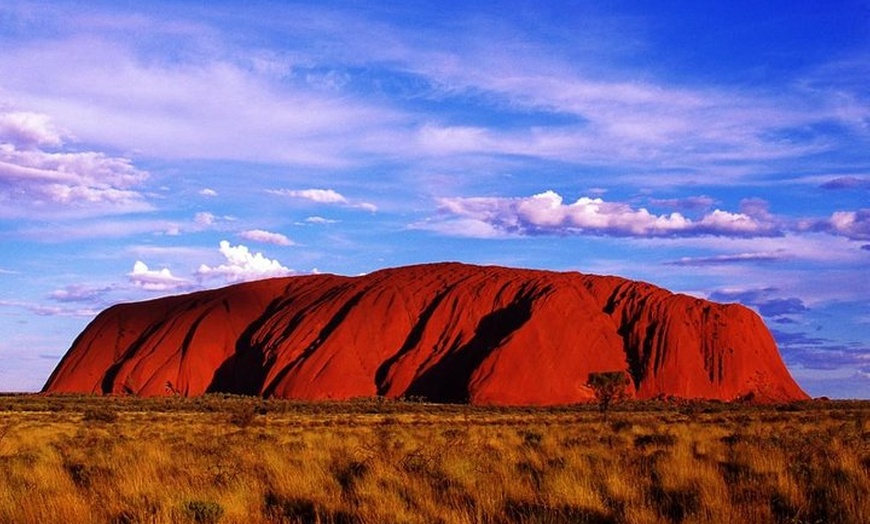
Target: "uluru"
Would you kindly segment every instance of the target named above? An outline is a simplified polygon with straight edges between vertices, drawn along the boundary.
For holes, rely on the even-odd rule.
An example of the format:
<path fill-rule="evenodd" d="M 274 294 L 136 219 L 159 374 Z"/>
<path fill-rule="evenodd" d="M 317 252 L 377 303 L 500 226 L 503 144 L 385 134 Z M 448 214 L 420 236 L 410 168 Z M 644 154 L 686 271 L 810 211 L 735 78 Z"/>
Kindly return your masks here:
<path fill-rule="evenodd" d="M 295 399 L 349 399 L 357 397 L 420 398 L 430 401 L 504 405 L 553 405 L 585 402 L 595 398 L 587 382 L 590 373 L 623 370 L 631 377 L 630 394 L 639 400 L 662 397 L 779 402 L 808 398 L 787 371 L 768 328 L 754 311 L 738 304 L 720 304 L 619 277 L 450 263 L 438 263 L 387 269 L 356 277 L 317 274 L 269 279 L 142 302 L 115 305 L 101 312 L 80 334 L 45 384 L 43 392 L 191 396 L 217 392 Z"/>

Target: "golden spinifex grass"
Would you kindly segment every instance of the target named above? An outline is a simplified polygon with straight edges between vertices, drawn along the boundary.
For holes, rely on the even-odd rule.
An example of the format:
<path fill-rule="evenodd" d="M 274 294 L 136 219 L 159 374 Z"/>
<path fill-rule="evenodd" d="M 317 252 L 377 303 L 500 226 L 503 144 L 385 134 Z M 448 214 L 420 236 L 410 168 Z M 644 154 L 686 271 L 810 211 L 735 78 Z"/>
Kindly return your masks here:
<path fill-rule="evenodd" d="M 760 407 L 713 404 L 630 404 L 612 412 L 608 423 L 590 406 L 553 409 L 492 409 L 393 402 L 297 403 L 238 398 L 158 399 L 17 396 L 0 398 L 0 523 L 320 522 L 325 523 L 439 522 L 448 523 L 582 523 L 863 522 L 870 513 L 870 450 L 867 416 L 870 404 L 829 402 Z"/>

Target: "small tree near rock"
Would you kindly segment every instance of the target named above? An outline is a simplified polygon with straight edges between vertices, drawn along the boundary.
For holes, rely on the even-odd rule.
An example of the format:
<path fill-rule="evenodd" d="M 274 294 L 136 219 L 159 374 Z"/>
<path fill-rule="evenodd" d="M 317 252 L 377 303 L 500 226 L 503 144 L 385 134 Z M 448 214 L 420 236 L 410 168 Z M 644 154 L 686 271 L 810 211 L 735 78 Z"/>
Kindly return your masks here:
<path fill-rule="evenodd" d="M 612 404 L 624 400 L 627 396 L 626 388 L 631 382 L 629 376 L 623 371 L 610 371 L 604 372 L 590 373 L 587 382 L 587 386 L 593 389 L 594 394 L 599 403 L 599 409 L 603 413 L 605 421 L 607 421 L 609 408 Z"/>

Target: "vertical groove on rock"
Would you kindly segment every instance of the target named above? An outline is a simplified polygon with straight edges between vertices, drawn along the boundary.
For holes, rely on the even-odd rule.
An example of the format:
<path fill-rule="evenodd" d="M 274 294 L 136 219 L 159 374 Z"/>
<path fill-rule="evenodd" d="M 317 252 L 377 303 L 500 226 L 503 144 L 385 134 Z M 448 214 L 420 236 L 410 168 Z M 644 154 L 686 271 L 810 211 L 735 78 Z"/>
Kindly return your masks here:
<path fill-rule="evenodd" d="M 351 298 L 347 299 L 338 311 L 327 323 L 320 331 L 317 337 L 295 358 L 280 370 L 270 384 L 265 387 L 263 393 L 267 397 L 272 396 L 282 380 L 299 365 L 312 355 L 341 323 L 354 307 L 357 305 L 364 295 L 365 291 L 358 291 Z"/>
<path fill-rule="evenodd" d="M 482 318 L 475 329 L 473 337 L 465 344 L 452 350 L 434 365 L 428 369 L 411 384 L 406 393 L 408 396 L 425 398 L 443 402 L 469 402 L 468 386 L 472 375 L 484 359 L 488 356 L 511 334 L 531 318 L 532 297 L 517 296 L 513 302 L 508 306 L 490 313 Z"/>
<path fill-rule="evenodd" d="M 392 381 L 388 378 L 392 367 L 404 356 L 418 347 L 422 339 L 425 330 L 435 312 L 445 298 L 454 287 L 451 286 L 439 291 L 419 315 L 412 329 L 405 340 L 403 344 L 396 353 L 387 358 L 378 368 L 374 378 L 376 387 L 379 395 L 385 395 L 390 389 Z"/>

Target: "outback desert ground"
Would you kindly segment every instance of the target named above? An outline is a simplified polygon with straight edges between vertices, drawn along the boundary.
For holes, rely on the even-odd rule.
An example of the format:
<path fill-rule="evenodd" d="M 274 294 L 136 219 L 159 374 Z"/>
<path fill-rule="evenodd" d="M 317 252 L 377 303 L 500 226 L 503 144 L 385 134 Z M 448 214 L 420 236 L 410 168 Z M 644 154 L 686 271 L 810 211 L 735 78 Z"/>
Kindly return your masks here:
<path fill-rule="evenodd" d="M 212 394 L 196 398 L 153 398 L 46 395 L 0 396 L 0 523 L 381 523 L 386 522 L 433 523 L 721 523 L 725 522 L 862 523 L 870 513 L 870 402 L 816 401 L 763 405 L 711 402 L 627 402 L 611 407 L 607 422 L 594 404 L 547 408 L 516 408 L 434 404 L 373 398 L 342 402 L 298 402 Z"/>

